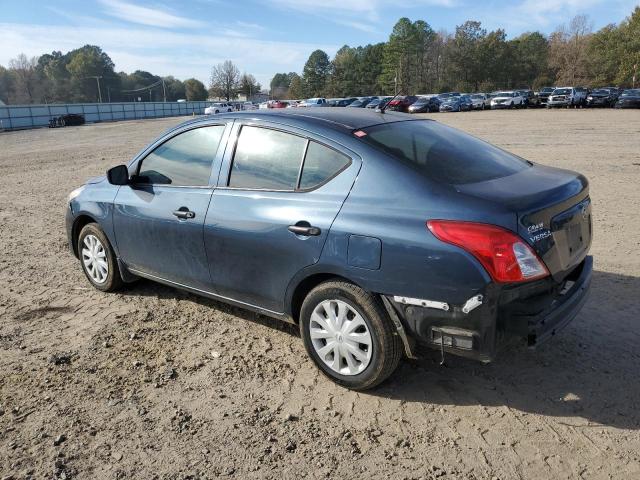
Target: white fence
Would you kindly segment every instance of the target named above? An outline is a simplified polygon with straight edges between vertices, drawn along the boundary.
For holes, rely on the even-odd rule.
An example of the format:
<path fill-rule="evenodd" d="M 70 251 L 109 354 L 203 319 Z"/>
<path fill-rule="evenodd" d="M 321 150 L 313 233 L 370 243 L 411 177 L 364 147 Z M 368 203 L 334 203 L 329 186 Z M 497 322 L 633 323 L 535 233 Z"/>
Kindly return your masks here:
<path fill-rule="evenodd" d="M 24 129 L 48 126 L 50 118 L 66 114 L 83 114 L 86 122 L 96 122 L 165 117 L 198 114 L 203 114 L 205 109 L 211 102 L 146 102 L 124 103 L 94 103 L 39 105 L 0 105 L 0 131 L 14 129 Z"/>

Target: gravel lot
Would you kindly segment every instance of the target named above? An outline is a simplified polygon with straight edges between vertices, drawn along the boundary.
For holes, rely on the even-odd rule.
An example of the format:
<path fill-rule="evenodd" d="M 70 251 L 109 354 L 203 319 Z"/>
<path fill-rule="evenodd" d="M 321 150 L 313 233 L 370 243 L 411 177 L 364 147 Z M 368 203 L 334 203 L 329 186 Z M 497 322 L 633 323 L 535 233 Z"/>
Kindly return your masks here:
<path fill-rule="evenodd" d="M 596 265 L 591 296 L 580 316 L 560 335 L 534 352 L 512 349 L 487 366 L 449 356 L 447 367 L 438 367 L 437 355 L 428 351 L 423 361 L 404 361 L 392 379 L 370 393 L 356 393 L 340 388 L 321 376 L 307 359 L 296 330 L 284 324 L 143 280 L 120 294 L 104 294 L 92 289 L 65 245 L 64 214 L 67 193 L 89 177 L 125 161 L 159 133 L 183 119 L 135 121 L 66 128 L 0 133 L 0 478 L 167 478 L 342 478 L 541 479 L 640 479 L 640 203 L 640 111 L 607 110 L 523 110 L 431 115 L 441 121 L 481 137 L 533 161 L 578 170 L 590 178 L 595 222 L 593 253 Z"/>

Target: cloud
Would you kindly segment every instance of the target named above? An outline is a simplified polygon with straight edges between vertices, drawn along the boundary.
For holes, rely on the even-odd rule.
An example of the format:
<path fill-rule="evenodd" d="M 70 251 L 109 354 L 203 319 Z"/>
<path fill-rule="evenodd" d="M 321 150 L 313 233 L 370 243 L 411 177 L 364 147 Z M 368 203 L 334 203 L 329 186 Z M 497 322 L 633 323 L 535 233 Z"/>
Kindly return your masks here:
<path fill-rule="evenodd" d="M 150 8 L 137 5 L 121 0 L 99 0 L 104 7 L 104 11 L 110 16 L 133 23 L 150 26 L 166 28 L 195 28 L 205 26 L 203 22 L 176 15 L 172 13 L 155 8 Z"/>
<path fill-rule="evenodd" d="M 323 0 L 319 2 L 315 0 L 268 0 L 269 6 L 274 6 L 281 9 L 295 11 L 309 15 L 313 15 L 320 20 L 327 21 L 367 33 L 377 33 L 382 28 L 380 24 L 387 10 L 392 8 L 395 13 L 404 8 L 426 6 L 451 8 L 459 4 L 459 0 Z M 397 19 L 399 14 L 395 14 Z"/>

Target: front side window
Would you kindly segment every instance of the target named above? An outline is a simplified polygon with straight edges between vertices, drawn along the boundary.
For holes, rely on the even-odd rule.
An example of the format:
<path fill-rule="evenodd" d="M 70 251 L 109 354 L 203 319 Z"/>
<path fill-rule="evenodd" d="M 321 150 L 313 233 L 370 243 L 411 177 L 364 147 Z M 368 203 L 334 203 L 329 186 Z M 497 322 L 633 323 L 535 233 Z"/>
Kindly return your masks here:
<path fill-rule="evenodd" d="M 315 187 L 325 182 L 337 174 L 349 165 L 351 161 L 350 158 L 332 149 L 312 141 L 310 141 L 305 158 L 301 176 L 299 188 L 303 190 L 307 190 Z"/>
<path fill-rule="evenodd" d="M 240 132 L 229 177 L 228 186 L 236 188 L 278 190 L 295 190 L 299 172 L 307 141 L 302 137 L 271 129 L 249 126 L 243 126 Z"/>
<path fill-rule="evenodd" d="M 224 124 L 193 129 L 179 134 L 160 145 L 143 159 L 139 168 L 138 177 L 139 182 L 144 183 L 178 186 L 205 186 L 209 184 L 212 164 L 225 128 Z"/>

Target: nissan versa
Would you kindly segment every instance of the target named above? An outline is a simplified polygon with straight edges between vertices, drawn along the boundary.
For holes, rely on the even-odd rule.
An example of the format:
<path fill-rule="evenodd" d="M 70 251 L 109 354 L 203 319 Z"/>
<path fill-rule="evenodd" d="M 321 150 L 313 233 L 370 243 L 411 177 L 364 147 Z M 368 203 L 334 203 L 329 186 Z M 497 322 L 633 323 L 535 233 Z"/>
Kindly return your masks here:
<path fill-rule="evenodd" d="M 401 113 L 381 113 L 363 109 L 313 109 L 225 113 L 184 123 L 163 134 L 127 164 L 111 168 L 105 177 L 94 178 L 70 194 L 65 221 L 70 245 L 91 285 L 109 292 L 142 277 L 298 324 L 306 350 L 321 371 L 336 382 L 353 389 L 373 388 L 391 374 L 403 355 L 415 356 L 417 344 L 489 362 L 505 340 L 520 337 L 531 347 L 550 337 L 574 318 L 586 300 L 592 273 L 592 259 L 587 255 L 592 239 L 591 205 L 587 179 L 578 173 L 535 164 L 447 126 Z"/>

